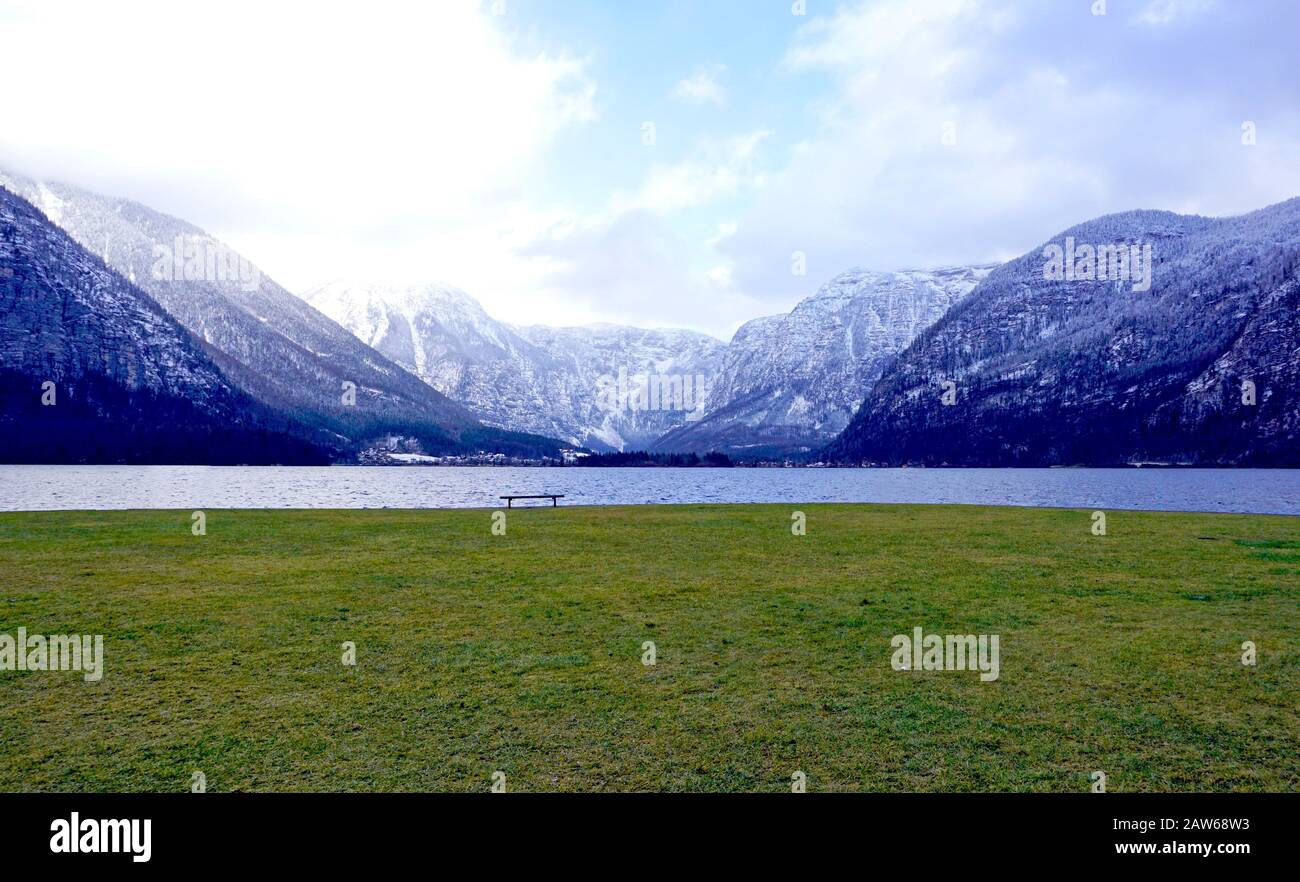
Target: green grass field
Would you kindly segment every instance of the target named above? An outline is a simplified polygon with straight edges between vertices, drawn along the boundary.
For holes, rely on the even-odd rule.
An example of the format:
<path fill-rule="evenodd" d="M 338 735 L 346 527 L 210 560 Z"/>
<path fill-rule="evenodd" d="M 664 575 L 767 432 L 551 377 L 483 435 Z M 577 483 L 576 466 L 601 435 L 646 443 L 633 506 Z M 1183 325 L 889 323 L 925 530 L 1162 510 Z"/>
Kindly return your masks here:
<path fill-rule="evenodd" d="M 1108 536 L 1093 536 L 1087 511 L 908 506 L 807 505 L 807 536 L 791 534 L 791 506 L 708 506 L 513 510 L 504 536 L 491 535 L 489 511 L 207 511 L 207 536 L 193 536 L 189 512 L 0 514 L 0 634 L 104 634 L 105 675 L 98 683 L 67 671 L 0 671 L 0 791 L 183 791 L 200 770 L 210 791 L 487 791 L 499 769 L 510 791 L 789 791 L 792 772 L 804 771 L 809 791 L 1087 791 L 1092 770 L 1106 771 L 1109 791 L 1296 790 L 1300 783 L 1300 518 L 1108 512 Z M 928 632 L 1001 635 L 1001 675 L 989 684 L 972 672 L 893 671 L 890 638 L 920 625 Z M 1257 643 L 1258 665 L 1243 666 L 1241 644 Z M 356 643 L 356 666 L 342 664 L 343 642 Z M 656 643 L 656 665 L 642 664 L 643 642 Z"/>

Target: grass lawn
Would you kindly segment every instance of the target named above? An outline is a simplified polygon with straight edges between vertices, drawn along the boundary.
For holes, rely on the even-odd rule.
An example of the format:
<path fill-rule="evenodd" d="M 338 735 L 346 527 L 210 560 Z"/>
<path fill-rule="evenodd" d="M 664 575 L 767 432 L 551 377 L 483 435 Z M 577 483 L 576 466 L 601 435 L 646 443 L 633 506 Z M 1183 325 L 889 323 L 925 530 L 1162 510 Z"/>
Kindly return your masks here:
<path fill-rule="evenodd" d="M 1300 790 L 1300 522 L 1298 518 L 1108 512 L 1108 536 L 1092 536 L 1090 511 L 809 504 L 806 536 L 791 535 L 791 505 L 528 509 L 509 511 L 506 536 L 493 536 L 489 511 L 207 511 L 207 536 L 193 536 L 189 511 L 0 514 L 0 634 L 104 634 L 105 675 L 98 683 L 66 671 L 0 671 L 0 791 L 188 790 L 193 772 L 203 771 L 209 790 L 486 791 L 499 769 L 510 791 L 789 790 L 792 772 L 804 771 L 809 791 L 1088 790 L 1092 770 L 1105 770 L 1110 791 Z M 917 626 L 932 634 L 1000 634 L 1001 677 L 985 684 L 975 672 L 894 671 L 890 639 Z M 1241 644 L 1257 643 L 1258 665 L 1243 666 Z M 345 640 L 356 643 L 356 666 L 341 663 Z M 656 665 L 642 664 L 644 641 L 656 643 Z"/>

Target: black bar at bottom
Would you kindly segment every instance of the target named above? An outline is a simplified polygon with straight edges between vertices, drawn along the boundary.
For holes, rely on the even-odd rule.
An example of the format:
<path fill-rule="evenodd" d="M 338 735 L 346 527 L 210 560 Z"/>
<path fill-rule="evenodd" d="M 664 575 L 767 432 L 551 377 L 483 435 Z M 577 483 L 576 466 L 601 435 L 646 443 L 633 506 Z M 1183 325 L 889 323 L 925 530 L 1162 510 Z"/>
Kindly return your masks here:
<path fill-rule="evenodd" d="M 372 867 L 381 859 L 435 860 L 443 869 L 458 865 L 446 861 L 537 867 L 604 859 L 639 879 L 638 867 L 673 871 L 707 862 L 747 862 L 802 856 L 809 867 L 840 863 L 865 869 L 878 860 L 911 860 L 936 867 L 979 854 L 998 861 L 985 867 L 1035 866 L 1043 856 L 1184 864 L 1194 861 L 1225 870 L 1250 857 L 1288 858 L 1296 854 L 1294 822 L 1300 803 L 1294 794 L 1157 795 L 1119 794 L 1040 795 L 1024 794 L 537 795 L 508 793 L 471 795 L 367 794 L 148 794 L 134 795 L 0 794 L 0 850 L 6 870 L 28 862 L 88 869 L 112 864 L 128 870 L 155 867 Z M 129 846 L 119 853 L 54 852 L 50 845 L 74 813 L 81 829 L 89 821 L 149 819 L 149 861 L 134 861 Z"/>

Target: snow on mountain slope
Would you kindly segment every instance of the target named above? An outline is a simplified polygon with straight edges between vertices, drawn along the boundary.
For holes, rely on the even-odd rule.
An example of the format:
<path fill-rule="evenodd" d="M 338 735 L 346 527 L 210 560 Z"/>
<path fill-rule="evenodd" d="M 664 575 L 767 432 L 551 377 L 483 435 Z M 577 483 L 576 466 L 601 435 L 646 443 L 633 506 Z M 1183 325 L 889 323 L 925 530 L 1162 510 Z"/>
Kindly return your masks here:
<path fill-rule="evenodd" d="M 1086 221 L 992 272 L 978 290 L 922 335 L 888 367 L 849 427 L 824 454 L 833 461 L 970 466 L 1120 465 L 1136 461 L 1211 466 L 1296 466 L 1300 458 L 1300 197 L 1238 217 L 1208 218 L 1153 211 L 1131 211 Z M 1052 270 L 1053 250 L 1069 257 L 1070 274 Z M 950 384 L 951 398 L 942 400 L 943 383 Z"/>
<path fill-rule="evenodd" d="M 152 299 L 84 249 L 25 200 L 0 187 L 0 461 L 51 463 L 83 462 L 230 463 L 323 463 L 328 453 L 307 439 L 311 432 L 280 417 L 235 388 L 198 341 Z"/>
<path fill-rule="evenodd" d="M 197 227 L 134 202 L 102 196 L 65 184 L 38 182 L 0 170 L 0 184 L 31 201 L 80 244 L 143 289 L 186 328 L 211 346 L 218 364 L 236 385 L 266 404 L 334 435 L 347 447 L 391 434 L 418 438 L 429 452 L 457 451 L 469 447 L 532 453 L 519 447 L 555 447 L 549 440 L 506 437 L 479 424 L 473 415 L 374 350 L 268 278 L 249 261 Z M 345 384 L 355 384 L 354 399 L 347 400 Z"/>
<path fill-rule="evenodd" d="M 552 329 L 544 326 L 519 327 L 517 331 L 562 367 L 557 395 L 585 421 L 589 434 L 615 449 L 644 449 L 668 431 L 699 418 L 704 413 L 726 346 L 712 336 L 681 329 L 644 329 L 606 324 Z"/>
<path fill-rule="evenodd" d="M 706 335 L 681 330 L 650 330 L 604 325 L 576 328 L 516 327 L 493 319 L 465 292 L 446 286 L 387 287 L 340 280 L 305 292 L 301 298 L 453 400 L 465 403 L 493 425 L 554 436 L 597 450 L 642 448 L 701 409 L 708 387 L 720 364 L 724 344 Z M 639 377 L 673 383 L 690 378 L 693 400 L 642 405 L 635 395 L 618 398 L 620 376 L 624 387 L 637 388 Z"/>
<path fill-rule="evenodd" d="M 756 319 L 739 328 L 727 350 L 721 373 L 712 390 L 710 407 L 702 420 L 670 432 L 654 448 L 671 452 L 718 450 L 734 455 L 773 456 L 808 452 L 830 441 L 845 428 L 888 361 L 969 293 L 992 269 L 986 265 L 929 271 L 877 272 L 855 269 L 837 276 L 787 314 Z"/>

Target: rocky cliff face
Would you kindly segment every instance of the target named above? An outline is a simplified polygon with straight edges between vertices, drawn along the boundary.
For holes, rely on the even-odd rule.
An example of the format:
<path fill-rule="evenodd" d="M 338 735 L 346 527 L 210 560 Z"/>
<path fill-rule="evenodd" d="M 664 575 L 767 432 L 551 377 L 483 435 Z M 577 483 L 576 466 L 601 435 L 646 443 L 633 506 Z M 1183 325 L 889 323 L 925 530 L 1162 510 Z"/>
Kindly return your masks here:
<path fill-rule="evenodd" d="M 609 325 L 574 328 L 518 327 L 494 320 L 468 294 L 447 286 L 390 287 L 351 282 L 335 282 L 303 293 L 304 300 L 450 398 L 464 403 L 493 425 L 557 437 L 598 450 L 639 449 L 701 412 L 725 345 L 709 336 L 683 330 L 649 330 Z M 689 377 L 691 395 L 663 396 L 638 395 L 641 386 L 684 386 Z"/>
<path fill-rule="evenodd" d="M 713 386 L 708 410 L 702 420 L 670 432 L 655 447 L 665 451 L 716 450 L 739 456 L 780 456 L 810 452 L 828 443 L 844 429 L 887 363 L 987 277 L 991 267 L 964 267 L 930 271 L 878 272 L 855 269 L 836 277 L 786 315 L 756 319 L 741 327 L 728 347 L 719 378 Z"/>
<path fill-rule="evenodd" d="M 886 371 L 847 430 L 826 452 L 829 459 L 857 462 L 975 465 L 1116 464 L 1150 462 L 1214 465 L 1300 465 L 1300 282 L 1300 198 L 1239 217 L 1215 219 L 1144 210 L 1108 216 L 1078 226 L 992 273 L 973 294 L 922 335 Z"/>
<path fill-rule="evenodd" d="M 572 328 L 526 327 L 518 331 L 565 368 L 559 396 L 584 424 L 590 441 L 615 449 L 645 449 L 653 447 L 657 439 L 674 428 L 700 418 L 707 406 L 725 349 L 721 341 L 706 335 L 682 329 L 643 329 L 613 325 L 596 325 Z"/>

